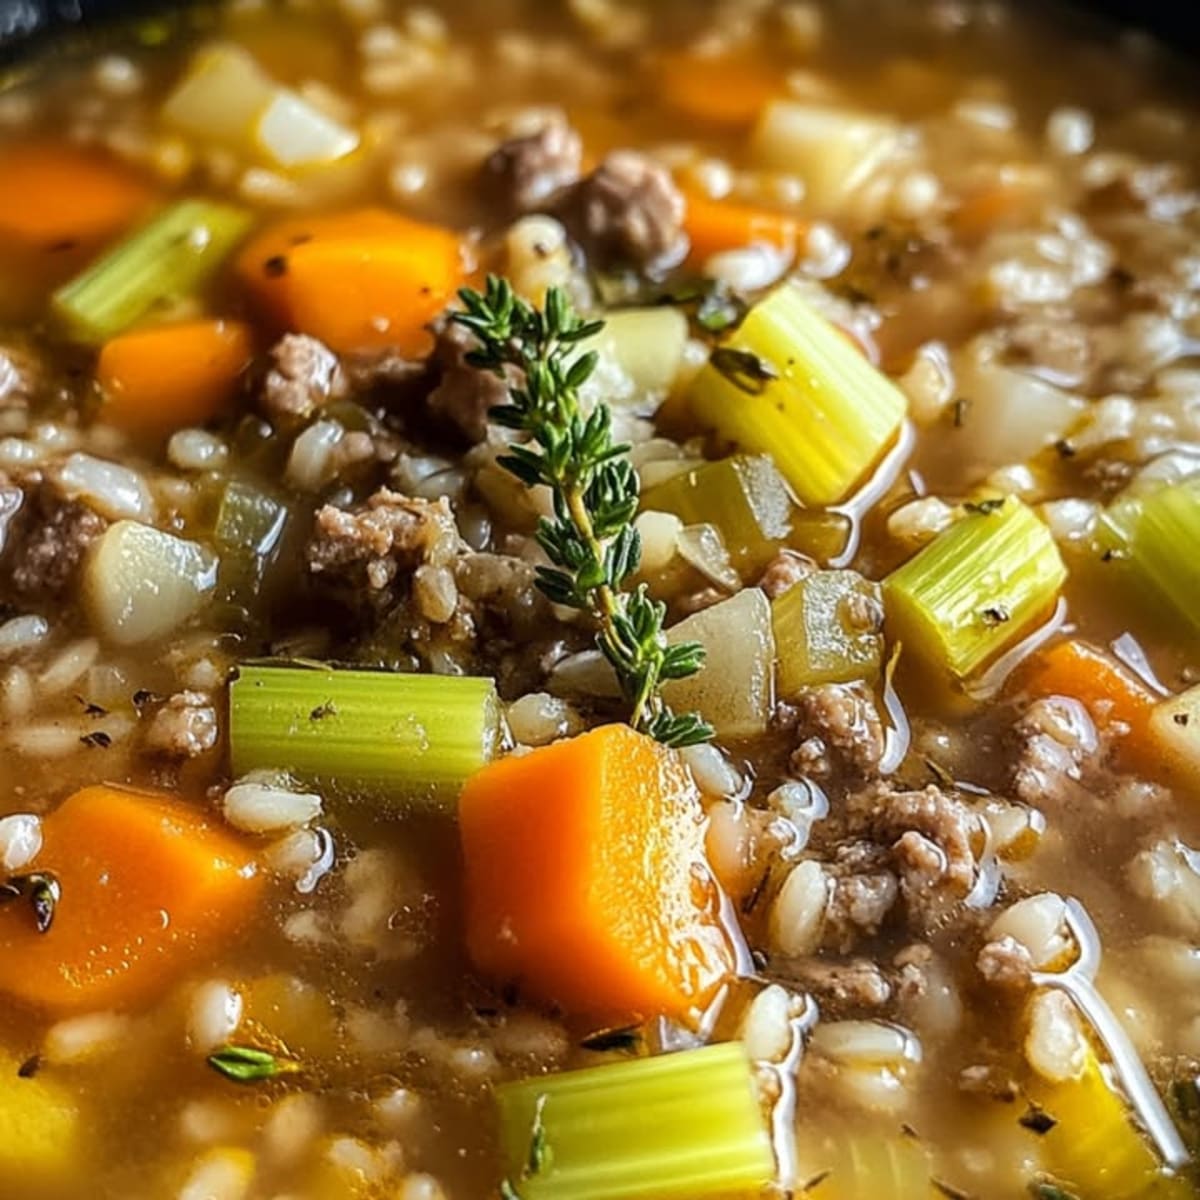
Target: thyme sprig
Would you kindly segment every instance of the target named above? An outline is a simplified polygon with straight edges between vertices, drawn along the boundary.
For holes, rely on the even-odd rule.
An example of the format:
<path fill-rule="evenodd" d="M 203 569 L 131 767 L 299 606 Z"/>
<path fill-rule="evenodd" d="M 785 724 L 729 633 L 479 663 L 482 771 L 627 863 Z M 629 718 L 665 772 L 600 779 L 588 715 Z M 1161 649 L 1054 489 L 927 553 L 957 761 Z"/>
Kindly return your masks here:
<path fill-rule="evenodd" d="M 597 644 L 615 670 L 633 727 L 672 747 L 708 741 L 713 731 L 696 713 L 674 714 L 661 697 L 661 683 L 694 675 L 703 665 L 703 648 L 693 641 L 668 645 L 663 630 L 666 606 L 650 597 L 645 585 L 623 591 L 640 564 L 641 540 L 634 524 L 639 499 L 639 478 L 626 455 L 629 447 L 613 442 L 611 411 L 602 402 L 585 414 L 579 392 L 596 367 L 598 355 L 579 346 L 600 331 L 604 323 L 580 318 L 562 289 L 549 288 L 542 310 L 515 295 L 508 281 L 490 276 L 482 293 L 468 288 L 459 293 L 465 310 L 453 319 L 474 334 L 480 346 L 468 356 L 471 364 L 493 372 L 508 382 L 509 402 L 490 411 L 493 421 L 529 436 L 529 442 L 512 444 L 498 462 L 527 486 L 547 485 L 553 498 L 554 517 L 540 519 L 536 538 L 554 566 L 538 568 L 537 585 L 552 602 L 591 613 L 598 625 Z"/>

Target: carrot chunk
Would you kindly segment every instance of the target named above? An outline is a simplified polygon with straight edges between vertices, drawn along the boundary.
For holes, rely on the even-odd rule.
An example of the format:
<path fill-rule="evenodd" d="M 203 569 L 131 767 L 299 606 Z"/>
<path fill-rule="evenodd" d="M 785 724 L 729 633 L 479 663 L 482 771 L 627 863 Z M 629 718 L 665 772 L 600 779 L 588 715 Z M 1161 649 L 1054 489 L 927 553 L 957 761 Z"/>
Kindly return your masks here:
<path fill-rule="evenodd" d="M 221 414 L 235 395 L 240 375 L 253 356 L 253 336 L 249 326 L 236 321 L 202 320 L 145 328 L 115 337 L 102 347 L 96 373 L 104 398 L 100 419 L 133 433 L 164 435 L 182 427 L 202 424 Z"/>
<path fill-rule="evenodd" d="M 58 143 L 22 142 L 0 150 L 0 239 L 28 249 L 73 248 L 81 244 L 96 246 L 126 228 L 146 209 L 154 194 L 139 178 L 122 165 L 98 153 Z"/>
<path fill-rule="evenodd" d="M 1101 728 L 1122 724 L 1128 731 L 1116 742 L 1116 754 L 1125 765 L 1150 767 L 1156 755 L 1149 733 L 1149 722 L 1157 697 L 1132 671 L 1110 655 L 1082 640 L 1070 639 L 1056 644 L 1033 660 L 1021 681 L 1025 691 L 1036 696 L 1059 695 L 1078 699 Z"/>
<path fill-rule="evenodd" d="M 694 261 L 702 261 L 717 253 L 754 244 L 766 244 L 792 257 L 805 228 L 805 222 L 789 214 L 731 200 L 715 200 L 698 193 L 688 193 L 684 227 L 691 245 L 691 256 Z"/>
<path fill-rule="evenodd" d="M 468 274 L 463 245 L 457 234 L 376 208 L 285 221 L 266 229 L 245 247 L 236 264 L 239 278 L 261 308 L 282 327 L 313 335 L 338 352 L 391 349 L 412 357 L 427 352 L 432 342 L 424 326 L 448 305 Z"/>
<path fill-rule="evenodd" d="M 746 54 L 706 55 L 685 52 L 663 55 L 657 65 L 659 82 L 666 102 L 678 111 L 696 121 L 712 125 L 734 127 L 750 125 L 769 101 L 782 92 L 782 79 L 775 69 L 763 63 L 760 56 Z"/>
<path fill-rule="evenodd" d="M 612 725 L 535 751 L 490 763 L 466 782 L 458 812 L 466 866 L 468 946 L 474 962 L 485 973 L 521 984 L 530 994 L 576 1013 L 603 1016 L 689 1015 L 704 1007 L 733 966 L 730 944 L 718 918 L 719 894 L 704 861 L 704 828 L 698 793 L 679 756 L 626 726 Z"/>
<path fill-rule="evenodd" d="M 0 992 L 38 1008 L 56 1011 L 136 1004 L 168 986 L 190 959 L 230 934 L 249 911 L 263 884 L 249 852 L 239 841 L 209 823 L 193 808 L 163 795 L 98 785 L 76 792 L 43 822 L 43 846 L 31 869 L 53 875 L 61 892 L 49 929 L 40 933 L 30 907 L 18 898 L 0 906 Z"/>

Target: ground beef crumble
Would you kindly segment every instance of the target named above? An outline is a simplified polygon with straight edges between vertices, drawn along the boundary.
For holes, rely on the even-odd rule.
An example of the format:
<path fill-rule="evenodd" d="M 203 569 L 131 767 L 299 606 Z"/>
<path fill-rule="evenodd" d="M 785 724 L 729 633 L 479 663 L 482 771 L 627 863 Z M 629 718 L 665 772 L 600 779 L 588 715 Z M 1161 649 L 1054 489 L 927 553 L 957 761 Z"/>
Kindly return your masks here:
<path fill-rule="evenodd" d="M 401 572 L 411 572 L 421 565 L 448 566 L 463 549 L 448 499 L 427 500 L 407 497 L 382 487 L 357 509 L 351 511 L 327 504 L 316 513 L 314 532 L 304 553 L 311 572 L 353 589 L 367 588 L 368 593 L 383 593 Z"/>
<path fill-rule="evenodd" d="M 789 971 L 789 982 L 794 982 L 816 997 L 823 1013 L 871 1010 L 882 1008 L 892 997 L 892 987 L 876 963 L 864 958 L 855 958 L 843 961 L 812 958 L 795 964 Z"/>
<path fill-rule="evenodd" d="M 337 356 L 316 338 L 302 334 L 286 334 L 270 351 L 272 364 L 264 379 L 259 405 L 267 417 L 278 420 L 293 421 L 305 420 L 331 400 L 343 398 L 349 390 Z"/>
<path fill-rule="evenodd" d="M 1020 743 L 1018 759 L 1013 778 L 1014 791 L 1019 798 L 1029 804 L 1060 807 L 1084 796 L 1081 782 L 1087 769 L 1099 764 L 1101 744 L 1094 724 L 1085 707 L 1076 699 L 1051 695 L 1032 702 L 1014 728 Z"/>
<path fill-rule="evenodd" d="M 798 775 L 821 777 L 827 776 L 838 770 L 859 778 L 868 778 L 877 773 L 886 745 L 882 720 L 872 692 L 864 684 L 834 684 L 805 689 L 795 701 L 794 714 L 799 741 L 791 761 L 792 768 Z"/>
<path fill-rule="evenodd" d="M 666 168 L 643 154 L 629 149 L 611 152 L 598 167 L 573 190 L 568 206 L 568 222 L 591 256 L 599 260 L 656 271 L 676 265 L 686 254 L 687 240 L 682 227 L 686 210 L 685 199 Z"/>
<path fill-rule="evenodd" d="M 444 321 L 438 329 L 433 362 L 440 370 L 439 382 L 428 395 L 426 403 L 430 413 L 454 426 L 472 442 L 482 442 L 486 436 L 490 410 L 506 402 L 509 393 L 505 381 L 491 371 L 479 369 L 466 361 L 466 356 L 475 345 L 471 333 L 455 322 Z"/>
<path fill-rule="evenodd" d="M 580 137 L 560 114 L 552 114 L 536 132 L 504 140 L 485 160 L 482 171 L 482 188 L 485 195 L 510 214 L 529 213 L 549 206 L 562 191 L 579 181 L 582 161 L 582 143 Z"/>
<path fill-rule="evenodd" d="M 144 746 L 150 752 L 177 759 L 188 759 L 196 757 L 214 748 L 217 743 L 219 731 L 216 709 L 210 696 L 201 692 L 185 690 L 170 697 L 154 715 L 144 735 Z"/>
<path fill-rule="evenodd" d="M 108 527 L 107 520 L 79 501 L 67 499 L 50 483 L 37 477 L 26 485 L 20 511 L 15 513 L 9 529 L 9 577 L 14 590 L 22 596 L 57 596 L 63 593 L 73 581 L 87 549 Z"/>

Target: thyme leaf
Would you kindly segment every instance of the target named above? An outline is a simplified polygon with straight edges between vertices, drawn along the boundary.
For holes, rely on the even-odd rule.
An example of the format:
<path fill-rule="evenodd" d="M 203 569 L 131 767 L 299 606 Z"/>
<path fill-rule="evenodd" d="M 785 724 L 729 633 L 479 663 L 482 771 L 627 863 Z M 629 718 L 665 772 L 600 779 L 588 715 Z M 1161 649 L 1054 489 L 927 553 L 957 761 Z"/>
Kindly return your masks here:
<path fill-rule="evenodd" d="M 229 1080 L 239 1083 L 251 1083 L 299 1072 L 302 1067 L 297 1061 L 277 1056 L 268 1051 L 248 1046 L 230 1044 L 209 1055 L 206 1061 L 210 1067 Z"/>
<path fill-rule="evenodd" d="M 537 569 L 537 586 L 553 603 L 589 613 L 598 625 L 596 643 L 614 669 L 634 727 L 667 745 L 684 746 L 709 740 L 713 730 L 695 714 L 674 714 L 661 697 L 660 684 L 696 673 L 703 661 L 703 648 L 695 642 L 669 646 L 663 633 L 666 606 L 651 599 L 645 586 L 624 590 L 640 564 L 641 544 L 635 521 L 641 483 L 625 455 L 629 447 L 613 442 L 611 410 L 602 403 L 585 413 L 579 392 L 599 361 L 593 351 L 580 352 L 580 345 L 600 331 L 604 322 L 585 320 L 575 312 L 563 290 L 551 287 L 540 310 L 516 295 L 507 280 L 489 276 L 483 293 L 467 288 L 459 293 L 465 309 L 452 319 L 474 335 L 479 347 L 467 357 L 473 365 L 492 372 L 508 384 L 508 402 L 491 410 L 492 420 L 529 438 L 511 445 L 498 463 L 528 487 L 547 486 L 553 499 L 553 517 L 541 519 L 535 537 L 553 565 Z"/>

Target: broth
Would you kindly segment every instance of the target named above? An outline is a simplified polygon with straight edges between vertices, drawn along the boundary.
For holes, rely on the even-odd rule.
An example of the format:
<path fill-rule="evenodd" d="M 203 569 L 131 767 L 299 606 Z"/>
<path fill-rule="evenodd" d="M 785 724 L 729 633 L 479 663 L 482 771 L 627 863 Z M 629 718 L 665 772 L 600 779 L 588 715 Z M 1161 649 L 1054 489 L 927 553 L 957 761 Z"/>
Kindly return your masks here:
<path fill-rule="evenodd" d="M 777 1161 L 775 1178 L 737 1196 L 1168 1197 L 1196 1194 L 1184 1155 L 1196 1133 L 1200 959 L 1200 752 L 1183 749 L 1199 665 L 1195 616 L 1178 599 L 1200 560 L 1200 525 L 1182 516 L 1150 547 L 1147 516 L 1164 485 L 1187 498 L 1200 453 L 1200 203 L 1196 109 L 1180 66 L 1142 42 L 996 3 L 455 3 L 233 1 L 118 31 L 107 43 L 34 64 L 1 89 L 0 248 L 0 852 L 9 881 L 0 930 L 0 1196 L 203 1200 L 466 1199 L 503 1194 L 601 1196 L 515 1173 L 497 1130 L 496 1085 L 737 1038 L 749 1047 Z M 741 962 L 705 1019 L 582 1011 L 473 966 L 455 807 L 421 784 L 390 797 L 256 757 L 230 734 L 230 680 L 258 659 L 495 679 L 507 722 L 499 752 L 546 744 L 629 715 L 593 661 L 593 624 L 537 597 L 535 521 L 552 507 L 504 473 L 502 432 L 485 417 L 504 385 L 463 360 L 467 334 L 424 336 L 427 284 L 358 324 L 355 264 L 325 268 L 305 248 L 338 243 L 321 222 L 370 205 L 421 223 L 424 232 L 356 219 L 352 239 L 439 251 L 428 226 L 451 230 L 471 261 L 462 284 L 501 274 L 536 305 L 557 284 L 587 313 L 635 312 L 649 334 L 614 334 L 590 383 L 643 476 L 642 574 L 673 623 L 744 595 L 762 606 L 779 598 L 835 564 L 878 582 L 948 531 L 1030 510 L 1067 576 L 1020 612 L 997 601 L 977 618 L 1004 648 L 950 687 L 922 638 L 900 647 L 895 598 L 844 600 L 827 610 L 874 642 L 872 666 L 787 689 L 779 646 L 758 684 L 743 681 L 749 608 L 715 621 L 705 640 L 727 692 L 698 706 L 718 728 L 714 751 L 686 750 L 707 817 L 707 858 Z M 837 496 L 788 504 L 789 531 L 761 555 L 704 508 L 670 490 L 688 470 L 758 447 L 697 416 L 705 360 L 752 328 L 735 320 L 785 280 L 855 346 L 855 362 L 896 382 L 908 411 Z M 98 783 L 165 793 L 201 821 L 194 839 L 231 836 L 256 863 L 256 890 L 173 931 L 145 988 L 80 985 L 64 961 L 61 1003 L 21 979 L 31 871 L 65 879 L 50 939 L 69 947 L 71 858 L 28 849 L 73 794 Z M 232 205 L 249 217 L 205 280 L 156 295 L 123 327 L 81 336 L 60 290 L 112 245 L 184 196 Z M 1113 1050 L 1058 988 L 1029 980 L 1042 941 L 1060 937 L 1061 897 L 1076 897 L 1100 932 L 1099 991 L 1155 1087 L 1110 1068 Z M 247 331 L 224 395 L 187 391 L 201 368 L 162 350 L 146 405 L 105 356 L 126 331 L 218 318 Z M 212 88 L 190 118 L 170 101 L 212 46 L 304 109 L 311 138 L 352 137 L 354 150 L 296 166 L 300 133 L 236 132 L 236 88 Z M 72 207 L 3 182 L 63 151 L 100 171 Z M 241 1084 L 205 1060 L 228 1044 L 273 1054 L 286 1073 Z M 395 731 L 375 723 L 351 749 L 329 742 L 327 774 L 351 776 Z M 237 813 L 230 753 L 295 778 L 255 775 L 257 811 Z M 238 267 L 238 244 L 293 216 L 299 223 L 261 263 Z M 759 350 L 761 377 L 717 409 L 721 423 L 783 383 Z M 1055 649 L 1084 645 L 1107 666 L 1044 675 Z M 432 736 L 416 718 L 399 772 L 418 776 Z M 113 531 L 165 533 L 145 560 Z M 307 724 L 340 729 L 338 703 L 317 698 Z M 595 177 L 623 150 L 637 152 L 602 188 Z M 1173 1134 L 1148 1138 L 1162 1095 Z M 406 264 L 378 286 L 390 298 L 411 279 Z"/>

